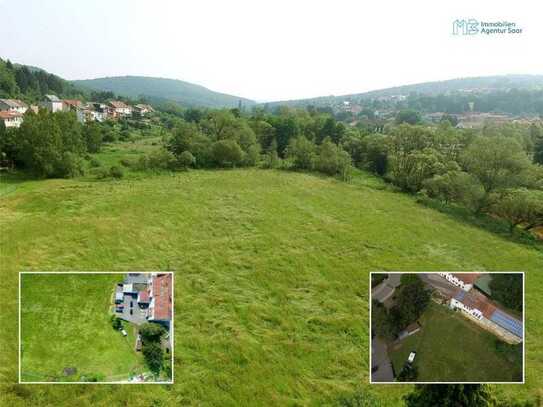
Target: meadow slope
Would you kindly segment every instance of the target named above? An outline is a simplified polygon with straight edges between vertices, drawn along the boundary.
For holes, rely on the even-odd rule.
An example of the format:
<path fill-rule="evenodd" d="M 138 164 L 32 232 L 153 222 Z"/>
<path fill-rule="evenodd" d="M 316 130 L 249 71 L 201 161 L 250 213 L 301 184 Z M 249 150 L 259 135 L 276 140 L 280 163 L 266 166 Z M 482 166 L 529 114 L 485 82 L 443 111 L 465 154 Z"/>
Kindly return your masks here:
<path fill-rule="evenodd" d="M 184 404 L 219 405 L 309 405 L 333 403 L 341 395 L 362 389 L 385 405 L 400 405 L 401 397 L 412 388 L 408 385 L 368 386 L 368 273 L 373 270 L 523 270 L 527 272 L 526 385 L 501 386 L 498 391 L 501 396 L 525 401 L 543 393 L 543 324 L 540 311 L 543 304 L 543 252 L 513 242 L 416 203 L 412 197 L 386 190 L 380 181 L 365 175 L 350 184 L 308 174 L 258 170 L 235 170 L 227 171 L 197 171 L 126 179 L 119 181 L 53 180 L 10 183 L 2 188 L 0 212 L 1 308 L 0 322 L 0 405 L 61 405 L 68 399 L 79 405 L 161 405 Z M 175 385 L 150 386 L 17 385 L 17 290 L 19 270 L 83 270 L 118 271 L 122 270 L 175 270 Z"/>

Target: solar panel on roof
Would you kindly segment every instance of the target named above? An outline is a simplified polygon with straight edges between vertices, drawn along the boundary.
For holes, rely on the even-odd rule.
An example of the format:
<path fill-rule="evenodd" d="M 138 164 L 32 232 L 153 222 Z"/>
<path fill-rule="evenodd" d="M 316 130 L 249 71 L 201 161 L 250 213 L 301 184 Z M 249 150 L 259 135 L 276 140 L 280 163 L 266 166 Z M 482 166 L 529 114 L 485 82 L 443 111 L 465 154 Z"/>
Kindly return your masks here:
<path fill-rule="evenodd" d="M 461 290 L 456 294 L 455 298 L 456 300 L 461 301 L 463 300 L 466 294 L 466 292 L 462 290 Z"/>
<path fill-rule="evenodd" d="M 523 331 L 522 326 L 522 322 L 512 317 L 498 309 L 491 315 L 490 320 L 512 333 L 521 338 L 522 338 Z"/>

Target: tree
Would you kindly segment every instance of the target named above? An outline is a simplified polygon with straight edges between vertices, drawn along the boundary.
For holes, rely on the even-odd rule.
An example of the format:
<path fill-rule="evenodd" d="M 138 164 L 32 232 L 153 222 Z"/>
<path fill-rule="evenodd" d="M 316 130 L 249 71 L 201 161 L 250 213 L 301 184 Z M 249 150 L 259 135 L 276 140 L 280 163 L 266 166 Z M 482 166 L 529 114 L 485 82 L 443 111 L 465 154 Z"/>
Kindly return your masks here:
<path fill-rule="evenodd" d="M 196 161 L 193 155 L 188 151 L 183 151 L 179 156 L 177 161 L 179 166 L 181 169 L 186 170 L 190 167 L 194 165 Z"/>
<path fill-rule="evenodd" d="M 506 306 L 517 311 L 522 311 L 523 305 L 523 279 L 522 274 L 516 273 L 498 273 L 492 274 L 492 278 L 489 285 L 492 293 L 492 297 Z"/>
<path fill-rule="evenodd" d="M 491 389 L 488 385 L 482 384 L 424 384 L 422 385 L 416 385 L 413 391 L 404 397 L 407 407 L 426 407 L 430 406 L 451 407 L 490 407 L 495 405 L 495 400 L 492 394 Z"/>
<path fill-rule="evenodd" d="M 398 381 L 403 382 L 415 382 L 418 376 L 418 371 L 417 367 L 412 364 L 408 362 L 406 362 L 402 368 L 402 369 L 396 378 Z"/>
<path fill-rule="evenodd" d="M 543 225 L 543 191 L 530 190 L 523 188 L 524 189 L 509 190 L 497 195 L 492 204 L 490 209 L 492 213 L 504 219 L 509 223 L 510 233 L 513 233 L 515 229 L 518 225 L 523 225 L 526 230 Z"/>
<path fill-rule="evenodd" d="M 427 307 L 430 301 L 431 296 L 431 292 L 425 288 L 423 281 L 419 278 L 414 278 L 410 277 L 398 287 L 398 293 L 396 296 L 396 303 L 393 308 L 396 313 L 396 322 L 401 330 L 411 323 L 417 320 Z"/>
<path fill-rule="evenodd" d="M 161 347 L 159 343 L 153 342 L 147 342 L 143 341 L 142 352 L 149 368 L 154 374 L 159 374 L 162 368 L 163 364 L 163 352 Z"/>
<path fill-rule="evenodd" d="M 243 151 L 240 147 L 234 140 L 227 139 L 225 140 L 220 140 L 214 143 L 212 147 L 212 153 L 214 160 L 218 166 L 236 167 L 238 165 L 242 162 L 244 155 Z"/>
<path fill-rule="evenodd" d="M 314 167 L 315 159 L 316 153 L 315 155 L 316 146 L 304 136 L 298 136 L 290 141 L 286 154 L 288 159 L 292 160 L 293 166 L 294 169 L 305 170 L 312 170 Z"/>
<path fill-rule="evenodd" d="M 399 124 L 405 123 L 407 124 L 414 125 L 418 124 L 422 121 L 420 113 L 414 110 L 400 110 L 396 116 L 396 123 Z"/>
<path fill-rule="evenodd" d="M 341 175 L 342 179 L 347 180 L 350 176 L 352 171 L 351 158 L 348 153 L 331 141 L 332 140 L 327 137 L 319 147 L 319 153 L 316 158 L 315 165 L 316 169 L 319 171 L 329 175 Z"/>
<path fill-rule="evenodd" d="M 87 151 L 91 153 L 96 153 L 100 151 L 101 146 L 103 137 L 101 128 L 99 124 L 95 122 L 89 122 L 84 126 L 83 133 L 84 138 L 86 145 Z"/>
<path fill-rule="evenodd" d="M 484 201 L 485 195 L 484 189 L 482 185 L 475 176 L 462 171 L 455 170 L 442 174 L 435 175 L 430 179 L 426 179 L 423 183 L 424 188 L 430 197 L 438 199 L 447 204 L 451 202 L 455 202 L 462 205 L 471 210 L 478 211 L 481 207 Z"/>
<path fill-rule="evenodd" d="M 139 332 L 142 338 L 143 342 L 159 342 L 161 338 L 166 332 L 163 326 L 159 324 L 151 322 L 147 322 L 140 327 Z"/>
<path fill-rule="evenodd" d="M 523 172 L 527 170 L 530 165 L 530 160 L 520 145 L 514 138 L 502 136 L 481 136 L 476 138 L 465 150 L 461 156 L 461 161 L 466 171 L 477 177 L 483 186 L 484 190 L 488 194 L 498 189 L 511 187 L 519 184 L 519 180 Z"/>

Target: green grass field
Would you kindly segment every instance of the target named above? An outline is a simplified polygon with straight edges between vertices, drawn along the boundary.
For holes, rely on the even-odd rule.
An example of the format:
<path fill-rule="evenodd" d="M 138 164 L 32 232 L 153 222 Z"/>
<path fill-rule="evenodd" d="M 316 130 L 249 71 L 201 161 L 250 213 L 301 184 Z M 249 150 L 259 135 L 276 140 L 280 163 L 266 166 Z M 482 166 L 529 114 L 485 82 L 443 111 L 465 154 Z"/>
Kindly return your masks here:
<path fill-rule="evenodd" d="M 130 373 L 139 373 L 146 370 L 142 356 L 134 350 L 135 339 L 133 333 L 133 328 L 129 323 L 125 323 L 125 329 L 132 334 L 125 338 L 111 327 L 110 318 L 111 297 L 116 283 L 123 279 L 121 274 L 67 274 L 21 274 L 21 381 L 80 381 L 81 377 L 96 373 L 104 376 L 103 381 L 115 381 L 126 380 Z M 68 367 L 77 367 L 77 374 L 67 377 L 63 375 L 63 370 Z"/>
<path fill-rule="evenodd" d="M 425 311 L 420 320 L 423 329 L 402 341 L 400 347 L 391 352 L 390 356 L 396 372 L 400 372 L 411 351 L 417 352 L 414 365 L 418 368 L 419 374 L 417 381 L 425 381 L 434 382 L 438 381 L 507 382 L 520 380 L 522 373 L 522 360 L 520 356 L 516 363 L 512 363 L 502 354 L 498 354 L 495 350 L 495 336 L 479 327 L 458 313 L 450 310 L 444 306 L 431 302 L 429 308 Z"/>
<path fill-rule="evenodd" d="M 95 182 L 84 179 L 10 182 L 2 194 L 0 210 L 2 283 L 0 293 L 3 300 L 0 337 L 0 401 L 12 406 L 35 405 L 62 405 L 66 400 L 79 405 L 180 405 L 307 405 L 334 404 L 339 397 L 358 390 L 383 401 L 384 405 L 401 405 L 401 397 L 411 389 L 410 385 L 381 386 L 368 384 L 368 292 L 370 270 L 527 270 L 526 319 L 527 382 L 525 386 L 510 385 L 497 388 L 500 397 L 532 401 L 543 389 L 543 326 L 540 310 L 543 305 L 543 253 L 533 247 L 521 245 L 416 203 L 413 197 L 388 191 L 378 179 L 361 174 L 351 184 L 313 175 L 270 170 L 242 169 L 219 171 L 198 171 Z M 22 386 L 14 384 L 17 380 L 17 283 L 19 270 L 74 270 L 175 270 L 175 385 L 165 386 L 94 386 Z"/>

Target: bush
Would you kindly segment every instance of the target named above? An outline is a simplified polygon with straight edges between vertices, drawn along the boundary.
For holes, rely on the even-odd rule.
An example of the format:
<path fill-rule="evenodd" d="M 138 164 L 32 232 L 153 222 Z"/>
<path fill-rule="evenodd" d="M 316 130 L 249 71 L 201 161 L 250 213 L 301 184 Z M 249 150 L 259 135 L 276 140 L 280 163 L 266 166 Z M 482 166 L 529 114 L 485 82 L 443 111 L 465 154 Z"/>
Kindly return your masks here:
<path fill-rule="evenodd" d="M 177 165 L 177 161 L 173 153 L 164 149 L 159 149 L 148 154 L 140 158 L 137 164 L 137 168 L 141 170 L 160 170 L 175 169 Z"/>
<path fill-rule="evenodd" d="M 92 168 L 100 167 L 102 164 L 97 158 L 93 157 L 91 158 L 89 163 Z"/>
<path fill-rule="evenodd" d="M 212 155 L 215 162 L 218 166 L 223 167 L 235 167 L 241 163 L 244 157 L 244 154 L 240 146 L 233 140 L 221 140 L 214 143 L 212 147 Z"/>
<path fill-rule="evenodd" d="M 179 156 L 177 162 L 178 166 L 182 169 L 186 170 L 190 167 L 194 165 L 196 161 L 195 157 L 188 151 L 183 151 Z"/>
<path fill-rule="evenodd" d="M 128 159 L 122 159 L 121 158 L 120 163 L 123 167 L 129 168 L 133 166 L 134 164 L 134 162 L 132 160 Z"/>
<path fill-rule="evenodd" d="M 120 330 L 122 326 L 122 322 L 120 318 L 119 318 L 114 315 L 112 315 L 111 318 L 111 324 L 114 330 Z"/>
<path fill-rule="evenodd" d="M 124 174 L 123 169 L 117 166 L 111 166 L 109 170 L 109 175 L 110 177 L 118 179 L 123 178 Z"/>

